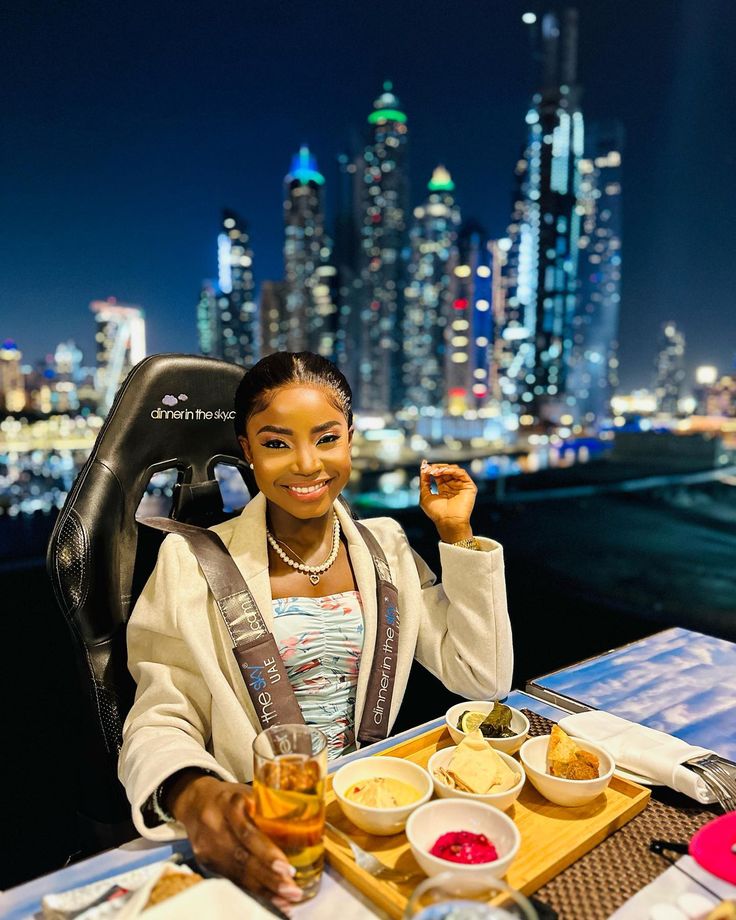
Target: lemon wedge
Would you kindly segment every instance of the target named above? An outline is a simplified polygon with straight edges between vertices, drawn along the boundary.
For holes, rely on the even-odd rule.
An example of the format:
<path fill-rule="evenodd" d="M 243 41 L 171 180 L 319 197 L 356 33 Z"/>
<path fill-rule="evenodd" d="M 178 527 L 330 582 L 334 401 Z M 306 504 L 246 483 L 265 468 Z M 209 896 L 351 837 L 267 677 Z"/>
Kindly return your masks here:
<path fill-rule="evenodd" d="M 468 711 L 463 714 L 460 727 L 463 732 L 470 733 L 477 730 L 486 717 L 485 713 L 474 711 Z"/>

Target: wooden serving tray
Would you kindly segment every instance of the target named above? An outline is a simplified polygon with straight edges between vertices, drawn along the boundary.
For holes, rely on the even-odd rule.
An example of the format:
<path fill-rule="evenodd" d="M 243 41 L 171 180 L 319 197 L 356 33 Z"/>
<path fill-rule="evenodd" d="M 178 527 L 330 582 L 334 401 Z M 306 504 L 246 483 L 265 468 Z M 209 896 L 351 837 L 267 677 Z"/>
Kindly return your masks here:
<path fill-rule="evenodd" d="M 520 850 L 505 876 L 510 885 L 526 894 L 531 894 L 602 841 L 644 809 L 650 798 L 650 790 L 615 775 L 604 793 L 588 805 L 571 808 L 554 805 L 541 796 L 527 780 L 518 799 L 506 813 L 518 827 L 522 838 Z M 330 864 L 374 903 L 394 918 L 401 919 L 409 896 L 420 879 L 404 883 L 391 883 L 378 880 L 358 867 L 349 848 L 327 829 L 325 841 L 326 852 Z M 421 873 L 403 833 L 387 837 L 369 835 L 357 828 L 343 815 L 329 780 L 327 795 L 327 820 L 349 835 L 362 847 L 389 865 L 408 872 Z M 444 725 L 375 755 L 405 758 L 425 767 L 434 751 L 454 744 Z"/>

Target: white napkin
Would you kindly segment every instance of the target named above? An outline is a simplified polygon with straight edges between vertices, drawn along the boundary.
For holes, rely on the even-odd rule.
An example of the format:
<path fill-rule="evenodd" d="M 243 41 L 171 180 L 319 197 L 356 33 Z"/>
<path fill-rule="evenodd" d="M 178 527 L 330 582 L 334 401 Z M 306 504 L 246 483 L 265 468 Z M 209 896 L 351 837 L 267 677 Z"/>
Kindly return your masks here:
<path fill-rule="evenodd" d="M 593 710 L 565 716 L 559 723 L 560 727 L 569 734 L 601 745 L 609 751 L 617 765 L 651 778 L 704 804 L 714 803 L 715 798 L 696 774 L 682 765 L 686 761 L 712 752 L 704 748 L 691 745 L 666 733 L 637 724 L 607 712 Z"/>

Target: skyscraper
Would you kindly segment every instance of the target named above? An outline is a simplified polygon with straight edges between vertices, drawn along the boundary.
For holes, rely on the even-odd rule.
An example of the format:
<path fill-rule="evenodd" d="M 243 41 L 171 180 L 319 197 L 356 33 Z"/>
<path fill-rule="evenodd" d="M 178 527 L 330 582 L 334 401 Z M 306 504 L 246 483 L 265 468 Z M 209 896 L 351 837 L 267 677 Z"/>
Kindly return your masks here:
<path fill-rule="evenodd" d="M 259 305 L 260 327 L 261 357 L 278 351 L 295 350 L 305 350 L 301 348 L 294 349 L 289 346 L 294 340 L 294 336 L 290 329 L 290 321 L 286 303 L 287 293 L 287 287 L 285 281 L 264 280 L 260 286 L 260 301 Z"/>
<path fill-rule="evenodd" d="M 196 314 L 197 334 L 200 354 L 211 357 L 221 357 L 220 315 L 217 292 L 211 281 L 204 281 L 197 307 Z"/>
<path fill-rule="evenodd" d="M 576 401 L 572 413 L 576 420 L 590 427 L 610 416 L 610 400 L 618 381 L 617 347 L 621 273 L 621 152 L 623 144 L 623 131 L 621 125 L 613 124 L 604 128 L 598 126 L 588 132 L 587 147 L 588 156 L 580 161 L 581 182 L 580 199 L 583 221 L 579 243 L 580 257 L 579 267 L 580 285 L 578 307 L 574 322 L 573 349 L 567 387 L 568 393 Z"/>
<path fill-rule="evenodd" d="M 14 341 L 6 339 L 0 346 L 0 410 L 7 412 L 21 412 L 25 408 L 26 402 L 25 382 L 21 367 L 22 353 Z"/>
<path fill-rule="evenodd" d="M 51 391 L 50 395 L 53 409 L 57 412 L 74 412 L 80 409 L 80 389 L 84 387 L 85 372 L 82 366 L 83 354 L 72 339 L 57 345 L 53 358 L 53 366 L 54 376 L 50 386 Z"/>
<path fill-rule="evenodd" d="M 408 203 L 408 185 L 405 165 L 407 141 L 407 120 L 390 82 L 386 82 L 368 117 L 370 139 L 365 147 L 356 174 L 356 201 L 359 217 L 359 247 L 360 357 L 357 369 L 357 404 L 363 411 L 385 413 L 401 403 L 401 342 L 402 298 L 405 275 L 402 254 L 406 241 L 406 218 Z"/>
<path fill-rule="evenodd" d="M 484 405 L 489 399 L 489 372 L 492 352 L 493 316 L 491 309 L 492 287 L 492 250 L 486 232 L 476 221 L 468 220 L 462 226 L 458 235 L 458 257 L 452 271 L 449 292 L 449 316 L 446 331 L 446 361 L 447 409 L 451 415 L 459 415 Z"/>
<path fill-rule="evenodd" d="M 580 179 L 579 161 L 583 154 L 584 132 L 583 117 L 578 105 L 579 90 L 576 83 L 577 34 L 577 12 L 568 8 L 560 21 L 553 12 L 543 16 L 541 28 L 543 70 L 541 91 L 535 95 L 526 119 L 528 127 L 526 148 L 517 169 L 520 185 L 520 195 L 510 231 L 514 264 L 509 268 L 517 287 L 510 295 L 521 313 L 533 350 L 525 349 L 528 365 L 520 373 L 526 388 L 521 398 L 535 416 L 552 422 L 569 409 L 566 391 L 566 381 L 573 345 L 573 322 L 577 300 L 577 272 L 580 219 L 578 200 Z"/>
<path fill-rule="evenodd" d="M 326 233 L 321 192 L 325 179 L 318 170 L 316 159 L 304 144 L 293 158 L 289 172 L 285 177 L 284 208 L 285 239 L 284 246 L 286 329 L 286 348 L 291 351 L 309 350 L 332 358 L 335 346 L 337 315 L 334 285 L 335 269 L 330 265 L 331 245 Z"/>
<path fill-rule="evenodd" d="M 456 239 L 460 213 L 452 194 L 455 186 L 449 173 L 443 166 L 437 166 L 428 185 L 429 195 L 425 202 L 414 210 L 414 222 L 410 232 L 411 253 L 408 269 L 409 280 L 405 290 L 403 333 L 404 348 L 403 361 L 404 404 L 420 411 L 428 407 L 442 407 L 446 398 L 445 365 L 446 340 L 445 333 L 449 311 L 449 294 L 450 274 L 457 263 Z"/>
<path fill-rule="evenodd" d="M 253 273 L 253 255 L 245 222 L 233 211 L 224 209 L 222 217 L 222 229 L 218 236 L 218 275 L 217 320 L 219 339 L 214 355 L 249 368 L 259 358 L 258 322 Z"/>
<path fill-rule="evenodd" d="M 98 408 L 101 414 L 105 415 L 109 409 L 120 384 L 134 366 L 146 356 L 145 323 L 143 309 L 134 305 L 118 304 L 114 297 L 104 301 L 93 301 L 89 307 L 95 315 L 97 330 L 95 335 L 96 349 L 96 387 L 99 399 Z"/>
<path fill-rule="evenodd" d="M 356 180 L 363 158 L 342 153 L 338 157 L 338 180 L 336 200 L 335 240 L 334 255 L 338 309 L 337 334 L 335 353 L 336 362 L 350 382 L 354 392 L 354 402 L 357 406 L 358 370 L 360 362 L 362 282 L 360 278 L 359 251 L 359 209 L 357 205 L 360 189 Z"/>
<path fill-rule="evenodd" d="M 684 335 L 677 327 L 675 321 L 668 321 L 662 325 L 659 339 L 657 356 L 655 363 L 655 379 L 654 386 L 657 409 L 660 413 L 675 416 L 678 411 L 678 403 L 682 395 L 682 387 L 685 377 L 684 363 L 685 341 Z"/>
<path fill-rule="evenodd" d="M 538 247 L 539 207 L 531 208 L 526 195 L 529 162 L 525 150 L 516 163 L 512 215 L 507 237 L 498 241 L 497 259 L 500 275 L 494 271 L 494 301 L 493 305 L 495 326 L 494 346 L 493 391 L 502 416 L 508 418 L 528 414 L 533 397 L 530 387 L 534 380 L 534 331 L 536 327 L 536 293 L 538 266 Z"/>

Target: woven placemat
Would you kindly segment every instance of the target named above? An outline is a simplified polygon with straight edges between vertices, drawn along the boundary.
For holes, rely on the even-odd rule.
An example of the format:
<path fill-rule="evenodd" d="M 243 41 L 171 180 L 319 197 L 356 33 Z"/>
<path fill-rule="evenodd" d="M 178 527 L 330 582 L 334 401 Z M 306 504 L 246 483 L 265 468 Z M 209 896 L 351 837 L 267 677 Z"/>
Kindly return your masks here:
<path fill-rule="evenodd" d="M 652 839 L 687 842 L 698 828 L 719 813 L 717 807 L 704 807 L 683 796 L 671 793 L 677 804 L 666 803 L 652 798 L 645 809 L 625 825 L 537 891 L 535 896 L 550 905 L 557 913 L 560 920 L 607 920 L 616 909 L 669 867 L 664 859 L 649 852 L 649 844 Z M 530 723 L 530 735 L 547 734 L 554 723 L 524 708 Z"/>

